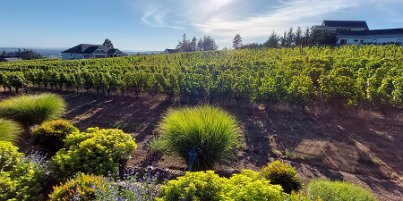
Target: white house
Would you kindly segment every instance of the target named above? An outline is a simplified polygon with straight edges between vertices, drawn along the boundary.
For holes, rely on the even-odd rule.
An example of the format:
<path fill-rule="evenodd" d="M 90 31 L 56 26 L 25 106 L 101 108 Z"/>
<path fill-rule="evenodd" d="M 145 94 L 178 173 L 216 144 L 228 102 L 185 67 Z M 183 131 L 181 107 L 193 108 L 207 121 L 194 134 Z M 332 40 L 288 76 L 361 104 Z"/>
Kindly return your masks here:
<path fill-rule="evenodd" d="M 403 45 L 403 28 L 399 29 L 381 29 L 377 30 L 359 31 L 339 31 L 337 34 L 337 40 L 336 44 L 338 45 L 351 44 L 357 44 L 355 45 L 364 44 L 392 44 Z"/>
<path fill-rule="evenodd" d="M 80 59 L 93 58 L 99 58 L 114 57 L 127 56 L 127 54 L 122 52 L 118 49 L 113 48 L 109 48 L 105 46 L 101 45 L 83 44 L 81 44 L 66 50 L 62 52 L 61 53 L 64 60 Z"/>

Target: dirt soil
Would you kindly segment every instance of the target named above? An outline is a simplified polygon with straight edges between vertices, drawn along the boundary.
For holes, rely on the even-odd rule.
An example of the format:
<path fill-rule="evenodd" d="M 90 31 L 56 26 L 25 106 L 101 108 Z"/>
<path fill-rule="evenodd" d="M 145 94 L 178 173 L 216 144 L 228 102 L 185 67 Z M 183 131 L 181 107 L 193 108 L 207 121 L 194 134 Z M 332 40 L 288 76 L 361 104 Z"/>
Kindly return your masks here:
<path fill-rule="evenodd" d="M 256 170 L 273 160 L 280 159 L 291 163 L 299 172 L 306 184 L 311 178 L 328 178 L 353 182 L 372 190 L 381 200 L 390 201 L 398 201 L 403 200 L 403 109 L 387 107 L 378 108 L 364 107 L 349 107 L 342 104 L 333 104 L 327 107 L 315 105 L 302 106 L 283 103 L 259 104 L 246 104 L 228 103 L 224 104 L 216 104 L 235 115 L 241 126 L 244 140 L 244 147 L 239 151 L 237 160 L 230 164 L 221 164 L 216 169 L 239 169 L 248 168 Z M 134 136 L 140 147 L 127 166 L 136 166 L 145 167 L 149 165 L 177 170 L 186 170 L 186 165 L 180 158 L 153 153 L 147 147 L 147 143 L 157 135 L 156 126 L 168 108 L 190 105 L 182 103 L 163 95 L 151 95 L 135 97 L 112 96 L 108 97 L 91 94 L 84 94 L 62 93 L 68 105 L 68 109 L 65 117 L 83 130 L 89 127 L 119 128 Z M 0 100 L 12 96 L 3 91 L 0 95 Z"/>

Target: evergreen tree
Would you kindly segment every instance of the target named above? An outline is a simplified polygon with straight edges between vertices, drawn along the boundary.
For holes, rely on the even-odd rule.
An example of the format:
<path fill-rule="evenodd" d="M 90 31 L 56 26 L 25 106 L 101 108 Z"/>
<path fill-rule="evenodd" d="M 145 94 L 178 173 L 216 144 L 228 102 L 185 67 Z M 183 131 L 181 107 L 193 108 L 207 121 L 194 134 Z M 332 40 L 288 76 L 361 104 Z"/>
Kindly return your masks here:
<path fill-rule="evenodd" d="M 277 35 L 274 31 L 273 31 L 271 35 L 269 37 L 266 43 L 265 42 L 265 46 L 269 47 L 270 48 L 277 48 L 279 45 L 280 38 Z"/>
<path fill-rule="evenodd" d="M 103 44 L 103 46 L 107 47 L 111 49 L 115 49 L 114 48 L 112 41 L 107 38 L 107 40 L 106 38 Z"/>
<path fill-rule="evenodd" d="M 286 47 L 290 47 L 292 46 L 294 41 L 294 37 L 293 28 L 291 27 L 287 33 L 286 38 Z"/>
<path fill-rule="evenodd" d="M 280 41 L 281 47 L 286 47 L 287 41 L 287 35 L 286 30 L 283 35 L 283 37 L 281 37 Z"/>
<path fill-rule="evenodd" d="M 193 37 L 191 42 L 190 43 L 190 51 L 196 51 L 197 49 L 197 41 L 196 37 Z"/>
<path fill-rule="evenodd" d="M 242 39 L 240 35 L 238 34 L 236 34 L 233 40 L 233 48 L 236 49 L 240 49 L 242 46 Z"/>
<path fill-rule="evenodd" d="M 302 31 L 300 27 L 298 27 L 295 33 L 294 37 L 294 41 L 296 46 L 302 46 L 303 42 L 303 40 Z"/>
<path fill-rule="evenodd" d="M 302 45 L 304 46 L 308 46 L 312 45 L 310 43 L 310 31 L 309 27 L 307 27 L 303 35 L 302 40 Z"/>

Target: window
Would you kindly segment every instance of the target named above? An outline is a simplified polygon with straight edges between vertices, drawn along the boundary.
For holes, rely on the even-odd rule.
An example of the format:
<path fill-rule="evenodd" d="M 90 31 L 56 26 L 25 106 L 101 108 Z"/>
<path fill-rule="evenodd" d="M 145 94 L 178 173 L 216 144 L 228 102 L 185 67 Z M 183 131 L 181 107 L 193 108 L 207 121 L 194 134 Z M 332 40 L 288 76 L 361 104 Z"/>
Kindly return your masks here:
<path fill-rule="evenodd" d="M 347 39 L 341 39 L 340 42 L 340 44 L 346 44 L 347 43 Z"/>
<path fill-rule="evenodd" d="M 355 40 L 354 41 L 354 42 L 358 42 L 358 39 L 357 39 Z"/>

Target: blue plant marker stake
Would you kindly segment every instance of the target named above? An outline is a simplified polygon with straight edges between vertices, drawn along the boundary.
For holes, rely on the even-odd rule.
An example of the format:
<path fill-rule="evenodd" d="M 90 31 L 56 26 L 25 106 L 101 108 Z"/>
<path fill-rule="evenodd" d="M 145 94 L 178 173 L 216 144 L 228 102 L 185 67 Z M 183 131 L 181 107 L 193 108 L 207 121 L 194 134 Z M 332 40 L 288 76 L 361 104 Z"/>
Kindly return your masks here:
<path fill-rule="evenodd" d="M 197 157 L 197 152 L 195 148 L 193 148 L 189 151 L 188 155 L 189 159 L 189 164 L 188 164 L 190 172 L 191 170 L 192 172 L 192 168 L 195 161 Z"/>

